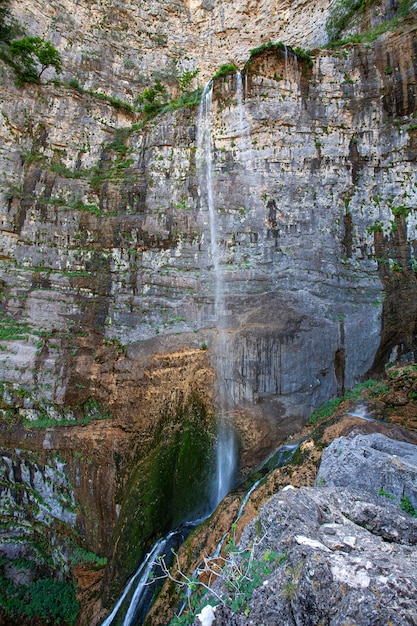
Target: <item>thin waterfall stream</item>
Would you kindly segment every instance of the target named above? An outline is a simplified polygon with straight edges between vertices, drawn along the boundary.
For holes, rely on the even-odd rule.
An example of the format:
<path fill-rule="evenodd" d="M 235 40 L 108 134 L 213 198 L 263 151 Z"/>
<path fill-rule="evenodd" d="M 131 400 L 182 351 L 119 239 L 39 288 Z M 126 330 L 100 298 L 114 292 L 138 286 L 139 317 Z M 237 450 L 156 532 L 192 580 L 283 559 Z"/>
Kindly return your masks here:
<path fill-rule="evenodd" d="M 216 211 L 213 178 L 212 122 L 213 114 L 212 109 L 213 83 L 211 80 L 203 90 L 198 117 L 197 142 L 197 165 L 199 177 L 199 186 L 201 205 L 207 212 L 209 221 L 210 241 L 210 261 L 212 265 L 211 273 L 214 296 L 214 322 L 217 333 L 217 340 L 213 350 L 213 356 L 217 376 L 218 398 L 217 406 L 216 463 L 212 486 L 211 507 L 212 511 L 233 486 L 235 478 L 237 462 L 237 451 L 234 430 L 228 415 L 228 400 L 227 379 L 231 377 L 228 368 L 229 359 L 226 326 L 226 307 L 224 283 L 221 262 L 221 248 L 219 244 L 219 225 Z"/>

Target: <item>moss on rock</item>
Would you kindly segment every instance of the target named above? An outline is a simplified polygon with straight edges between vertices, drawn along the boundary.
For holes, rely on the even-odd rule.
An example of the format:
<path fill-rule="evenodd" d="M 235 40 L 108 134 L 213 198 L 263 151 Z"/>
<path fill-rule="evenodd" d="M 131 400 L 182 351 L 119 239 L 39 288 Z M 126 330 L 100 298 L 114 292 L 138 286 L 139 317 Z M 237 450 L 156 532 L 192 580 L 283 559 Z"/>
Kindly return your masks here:
<path fill-rule="evenodd" d="M 125 492 L 116 529 L 116 550 L 106 573 L 105 590 L 105 600 L 112 598 L 119 593 L 121 586 L 134 571 L 143 557 L 146 550 L 154 539 L 188 519 L 196 518 L 205 511 L 209 497 L 210 481 L 214 460 L 214 434 L 215 422 L 214 417 L 197 394 L 192 394 L 185 400 L 181 398 L 174 406 L 166 407 L 156 430 L 150 454 L 145 458 L 140 459 L 133 471 Z"/>

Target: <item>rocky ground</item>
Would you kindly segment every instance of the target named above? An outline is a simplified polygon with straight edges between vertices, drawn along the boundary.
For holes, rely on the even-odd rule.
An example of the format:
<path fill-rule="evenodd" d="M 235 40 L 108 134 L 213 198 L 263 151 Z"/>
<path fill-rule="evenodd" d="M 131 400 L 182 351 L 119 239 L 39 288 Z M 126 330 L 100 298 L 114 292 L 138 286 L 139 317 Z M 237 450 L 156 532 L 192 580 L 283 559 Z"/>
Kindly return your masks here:
<path fill-rule="evenodd" d="M 341 402 L 333 414 L 293 435 L 292 440 L 303 441 L 292 462 L 271 472 L 252 494 L 239 521 L 233 524 L 243 494 L 237 490 L 228 497 L 207 524 L 197 530 L 180 552 L 181 571 L 192 571 L 202 554 L 212 555 L 219 540 L 227 530 L 237 545 L 235 552 L 221 551 L 227 565 L 213 586 L 217 594 L 227 598 L 227 605 L 216 609 L 214 625 L 267 624 L 301 625 L 312 624 L 413 624 L 416 619 L 414 570 L 416 563 L 417 522 L 413 515 L 417 504 L 417 433 L 415 427 L 417 408 L 414 397 L 417 375 L 415 365 L 389 369 L 387 378 Z M 168 624 L 167 593 L 172 594 L 172 586 L 164 590 L 148 618 L 148 625 Z M 251 581 L 235 590 L 229 581 L 238 577 L 238 568 L 243 568 Z M 372 421 L 357 417 L 359 413 L 373 417 Z M 201 580 L 210 582 L 206 571 Z M 214 570 L 219 560 L 210 563 Z M 247 564 L 253 557 L 255 566 Z M 202 622 L 196 619 L 195 626 L 200 626 Z"/>

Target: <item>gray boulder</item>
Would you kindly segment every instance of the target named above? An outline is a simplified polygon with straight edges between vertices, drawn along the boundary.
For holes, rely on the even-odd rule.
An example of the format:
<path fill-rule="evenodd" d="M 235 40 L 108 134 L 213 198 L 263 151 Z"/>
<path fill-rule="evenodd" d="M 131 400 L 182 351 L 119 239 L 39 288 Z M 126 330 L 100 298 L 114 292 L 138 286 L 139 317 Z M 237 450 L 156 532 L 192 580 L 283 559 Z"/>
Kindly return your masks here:
<path fill-rule="evenodd" d="M 417 446 L 409 443 L 394 440 L 379 433 L 342 437 L 333 441 L 324 452 L 316 481 L 317 486 L 322 484 L 352 488 L 374 494 L 379 494 L 399 504 L 402 498 L 407 497 L 413 507 L 417 510 Z"/>

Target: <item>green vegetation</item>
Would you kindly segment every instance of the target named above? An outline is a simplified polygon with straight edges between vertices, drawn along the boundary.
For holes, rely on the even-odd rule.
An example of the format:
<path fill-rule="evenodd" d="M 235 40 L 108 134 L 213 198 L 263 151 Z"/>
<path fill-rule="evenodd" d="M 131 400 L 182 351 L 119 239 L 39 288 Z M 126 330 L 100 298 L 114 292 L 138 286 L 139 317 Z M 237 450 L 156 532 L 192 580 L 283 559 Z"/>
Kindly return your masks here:
<path fill-rule="evenodd" d="M 153 116 L 160 112 L 164 105 L 167 101 L 169 96 L 166 87 L 157 79 L 153 85 L 153 86 L 148 87 L 142 91 L 140 95 L 136 99 L 135 103 L 144 114 Z"/>
<path fill-rule="evenodd" d="M 176 110 L 187 107 L 190 108 L 197 106 L 199 104 L 201 97 L 202 90 L 203 89 L 199 88 L 191 92 L 183 93 L 180 97 L 170 100 L 167 104 L 162 107 L 161 112 L 162 113 L 173 110 Z"/>
<path fill-rule="evenodd" d="M 402 217 L 400 216 L 406 217 L 411 213 L 412 209 L 411 207 L 406 207 L 405 205 L 401 205 L 396 207 L 391 206 L 391 210 L 394 216 L 397 217 Z"/>
<path fill-rule="evenodd" d="M 74 583 L 70 581 L 58 580 L 51 578 L 41 577 L 31 580 L 29 584 L 14 583 L 6 574 L 11 565 L 14 570 L 19 570 L 23 573 L 32 572 L 38 568 L 34 562 L 23 559 L 10 560 L 4 557 L 0 557 L 0 604 L 5 613 L 13 618 L 17 624 L 17 619 L 25 620 L 43 620 L 42 623 L 49 624 L 73 625 L 79 610 Z"/>
<path fill-rule="evenodd" d="M 401 499 L 400 506 L 401 509 L 413 517 L 417 517 L 417 511 L 413 506 L 408 495 L 404 495 Z"/>
<path fill-rule="evenodd" d="M 326 24 L 326 29 L 328 36 L 329 45 L 334 47 L 349 43 L 371 42 L 375 40 L 382 34 L 399 26 L 401 19 L 408 15 L 413 5 L 413 0 L 402 0 L 397 9 L 396 16 L 363 33 L 357 33 L 343 39 L 339 39 L 344 30 L 352 24 L 355 16 L 361 13 L 371 4 L 373 0 L 339 0 L 331 6 Z"/>
<path fill-rule="evenodd" d="M 221 78 L 231 74 L 235 74 L 237 71 L 237 67 L 232 63 L 222 64 L 221 66 L 213 76 L 213 80 L 217 80 Z"/>
<path fill-rule="evenodd" d="M 370 379 L 358 385 L 353 389 L 347 392 L 344 396 L 333 398 L 314 411 L 309 418 L 309 424 L 314 424 L 328 417 L 331 417 L 343 401 L 347 400 L 354 400 L 358 399 L 364 389 L 372 389 L 371 393 L 374 395 L 385 392 L 387 389 L 385 385 L 374 380 Z"/>
<path fill-rule="evenodd" d="M 48 412 L 45 407 L 38 407 L 38 416 L 36 420 L 24 420 L 25 427 L 28 429 L 35 428 L 48 428 L 58 426 L 88 425 L 93 420 L 112 419 L 112 414 L 94 398 L 89 398 L 84 404 L 74 407 L 75 414 L 72 419 L 56 417 L 51 416 Z M 58 416 L 61 413 L 57 412 Z"/>
<path fill-rule="evenodd" d="M 270 41 L 250 50 L 250 56 L 252 57 L 257 56 L 268 50 L 283 51 L 285 48 L 284 44 L 280 41 L 275 43 Z"/>
<path fill-rule="evenodd" d="M 186 93 L 190 91 L 192 83 L 197 76 L 201 69 L 198 68 L 193 71 L 186 71 L 179 77 L 178 82 L 179 88 L 182 93 Z"/>
<path fill-rule="evenodd" d="M 394 496 L 384 490 L 384 488 L 382 488 L 378 491 L 378 495 L 382 495 L 381 496 L 391 499 L 394 499 Z"/>
<path fill-rule="evenodd" d="M 73 549 L 69 557 L 70 564 L 78 564 L 82 563 L 91 565 L 91 568 L 95 570 L 101 570 L 106 566 L 107 562 L 107 557 L 101 557 L 94 553 L 86 550 L 80 546 L 76 545 Z"/>
<path fill-rule="evenodd" d="M 212 562 L 206 558 L 204 568 L 199 570 L 200 578 L 185 575 L 179 567 L 173 576 L 170 572 L 163 558 L 159 560 L 163 574 L 184 590 L 184 599 L 187 603 L 188 610 L 180 616 L 176 616 L 170 623 L 170 626 L 180 626 L 194 623 L 196 614 L 205 606 L 222 604 L 229 607 L 234 613 L 248 615 L 250 601 L 256 588 L 260 587 L 264 579 L 275 569 L 283 564 L 287 559 L 287 553 L 281 554 L 266 548 L 255 556 L 255 549 L 261 545 L 265 538 L 256 539 L 247 549 L 241 550 L 236 546 L 234 532 L 236 526 L 232 525 L 233 534 L 229 537 L 225 552 L 225 557 L 219 556 Z M 204 574 L 209 578 L 216 578 L 221 581 L 224 592 L 216 592 L 204 582 L 200 574 Z"/>
<path fill-rule="evenodd" d="M 299 61 L 304 61 L 307 67 L 309 68 L 313 66 L 313 59 L 309 51 L 304 49 L 300 47 L 297 47 L 293 50 Z"/>
<path fill-rule="evenodd" d="M 100 100 L 107 102 L 116 108 L 122 110 L 126 112 L 133 112 L 137 109 L 130 103 L 102 92 L 94 91 L 96 90 L 85 89 L 79 82 L 78 78 L 73 77 L 66 86 L 70 88 L 74 89 L 80 93 L 89 95 Z"/>
<path fill-rule="evenodd" d="M 342 402 L 344 401 L 345 397 L 340 397 L 334 398 L 323 404 L 320 408 L 315 410 L 311 415 L 309 419 L 309 424 L 313 424 L 326 418 L 332 416 L 335 411 Z"/>
<path fill-rule="evenodd" d="M 252 597 L 254 590 L 261 585 L 264 579 L 277 567 L 286 561 L 287 555 L 266 549 L 259 558 L 254 559 L 254 546 L 243 551 L 239 551 L 232 538 L 226 550 L 227 557 L 225 567 L 222 576 L 226 588 L 231 596 L 226 598 L 226 602 L 235 614 L 244 611 Z"/>
<path fill-rule="evenodd" d="M 6 382 L 0 382 L 0 408 L 7 412 L 9 419 L 14 420 L 21 420 L 20 410 L 27 400 L 31 407 L 30 419 L 24 419 L 24 424 L 27 429 L 57 426 L 69 426 L 79 424 L 85 425 L 94 420 L 112 419 L 112 415 L 103 404 L 91 396 L 84 402 L 70 406 L 61 406 L 38 398 L 38 390 L 31 389 L 30 386 Z M 75 384 L 77 388 L 88 389 L 83 385 Z M 42 347 L 42 340 L 38 343 Z"/>
<path fill-rule="evenodd" d="M 181 399 L 174 405 L 167 405 L 155 430 L 153 440 L 150 444 L 148 456 L 141 455 L 133 471 L 125 492 L 116 530 L 118 538 L 118 549 L 113 562 L 115 569 L 123 579 L 134 571 L 141 559 L 150 541 L 178 525 L 181 521 L 200 514 L 204 511 L 210 495 L 210 478 L 214 461 L 214 442 L 215 418 L 207 409 L 202 399 L 196 394 L 192 394 L 185 400 Z M 115 592 L 119 591 L 120 582 L 115 578 L 113 582 Z"/>
<path fill-rule="evenodd" d="M 144 89 L 137 97 L 134 105 L 120 99 L 104 93 L 86 89 L 83 88 L 76 77 L 72 78 L 67 86 L 76 90 L 80 93 L 88 94 L 94 97 L 107 102 L 116 108 L 128 112 L 139 112 L 143 114 L 143 121 L 138 124 L 133 125 L 129 130 L 129 134 L 141 129 L 146 122 L 151 120 L 157 115 L 172 110 L 177 110 L 186 107 L 193 107 L 199 104 L 201 93 L 201 89 L 196 89 L 190 92 L 188 89 L 192 82 L 199 72 L 199 69 L 192 72 L 185 72 L 178 80 L 180 91 L 183 93 L 177 98 L 170 98 L 166 87 L 159 79 L 155 80 L 154 84 Z"/>
<path fill-rule="evenodd" d="M 15 321 L 13 318 L 4 314 L 0 314 L 0 341 L 27 339 L 31 331 L 29 324 L 22 322 Z"/>
<path fill-rule="evenodd" d="M 26 83 L 34 83 L 39 84 L 43 73 L 49 67 L 55 68 L 56 73 L 60 73 L 62 69 L 62 61 L 61 56 L 52 43 L 40 37 L 26 36 L 20 39 L 15 38 L 24 33 L 24 29 L 12 17 L 8 9 L 9 0 L 0 0 L 0 58 L 8 64 L 14 71 L 16 79 L 16 83 L 21 86 Z"/>
<path fill-rule="evenodd" d="M 26 37 L 19 40 L 15 40 L 10 43 L 9 51 L 11 59 L 13 60 L 14 68 L 18 82 L 23 83 L 27 82 L 32 83 L 39 83 L 43 72 L 49 67 L 53 67 L 58 74 L 62 69 L 62 61 L 60 53 L 54 47 L 50 42 L 38 37 Z"/>
<path fill-rule="evenodd" d="M 8 45 L 15 38 L 23 34 L 23 29 L 11 15 L 8 7 L 9 3 L 9 0 L 0 0 L 0 51 L 2 51 L 4 44 Z M 4 58 L 1 56 L 0 54 L 0 58 Z"/>
<path fill-rule="evenodd" d="M 369 4 L 369 0 L 339 0 L 331 6 L 326 23 L 326 31 L 329 39 L 329 43 L 333 43 L 338 39 L 340 35 L 350 23 L 354 15 L 359 12 L 363 12 L 367 4 Z"/>
<path fill-rule="evenodd" d="M 380 220 L 376 220 L 374 223 L 374 224 L 367 228 L 367 232 L 371 234 L 378 232 L 383 232 L 383 224 Z"/>
<path fill-rule="evenodd" d="M 304 62 L 307 68 L 312 67 L 313 63 L 313 59 L 309 51 L 304 49 L 300 47 L 292 48 L 289 46 L 286 47 L 281 41 L 275 42 L 270 41 L 250 50 L 250 57 L 248 63 L 250 63 L 253 58 L 258 56 L 267 51 L 274 51 L 281 54 L 287 49 L 290 54 L 294 54 L 300 62 Z"/>

